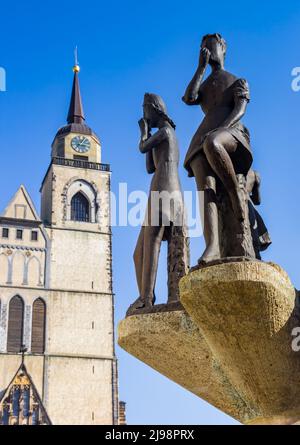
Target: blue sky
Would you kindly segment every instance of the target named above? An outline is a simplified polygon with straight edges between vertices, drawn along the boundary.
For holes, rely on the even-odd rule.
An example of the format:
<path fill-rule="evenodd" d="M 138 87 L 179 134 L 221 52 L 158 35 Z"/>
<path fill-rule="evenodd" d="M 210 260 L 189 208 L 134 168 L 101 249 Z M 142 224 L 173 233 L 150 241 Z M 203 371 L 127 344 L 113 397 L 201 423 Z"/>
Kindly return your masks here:
<path fill-rule="evenodd" d="M 101 138 L 103 149 L 103 162 L 111 163 L 113 190 L 117 190 L 119 182 L 127 182 L 129 190 L 148 190 L 150 178 L 144 171 L 144 159 L 137 149 L 139 132 L 137 124 L 144 92 L 155 92 L 165 98 L 171 118 L 176 122 L 182 160 L 202 114 L 197 107 L 186 107 L 180 100 L 196 66 L 201 36 L 209 32 L 220 32 L 228 42 L 227 69 L 249 81 L 252 99 L 244 121 L 250 130 L 255 159 L 253 166 L 261 172 L 263 203 L 260 209 L 273 239 L 273 245 L 264 256 L 264 260 L 277 262 L 287 270 L 296 287 L 300 288 L 299 263 L 300 240 L 299 231 L 300 203 L 298 197 L 300 161 L 300 129 L 299 122 L 300 94 L 291 90 L 291 70 L 300 64 L 299 36 L 300 22 L 300 4 L 294 1 L 279 2 L 255 0 L 247 2 L 154 0 L 150 2 L 133 1 L 59 1 L 43 2 L 29 1 L 2 2 L 0 65 L 7 71 L 7 92 L 0 94 L 0 130 L 1 140 L 0 183 L 0 208 L 4 207 L 20 184 L 24 183 L 39 209 L 39 187 L 50 160 L 50 146 L 57 129 L 65 123 L 71 88 L 74 45 L 78 45 L 81 70 L 80 79 L 87 122 Z M 128 424 L 230 424 L 234 421 L 117 348 L 120 379 L 120 397 L 127 402 Z M 122 318 L 128 306 L 137 296 L 132 256 L 139 229 L 127 227 L 114 228 L 113 246 L 114 260 L 114 288 L 116 295 L 116 321 Z M 165 261 L 162 257 L 158 279 L 157 292 L 162 302 L 166 294 Z M 192 263 L 196 262 L 203 248 L 203 239 L 191 239 Z M 194 190 L 194 183 L 180 166 L 183 190 Z M 162 256 L 167 252 L 163 247 Z"/>

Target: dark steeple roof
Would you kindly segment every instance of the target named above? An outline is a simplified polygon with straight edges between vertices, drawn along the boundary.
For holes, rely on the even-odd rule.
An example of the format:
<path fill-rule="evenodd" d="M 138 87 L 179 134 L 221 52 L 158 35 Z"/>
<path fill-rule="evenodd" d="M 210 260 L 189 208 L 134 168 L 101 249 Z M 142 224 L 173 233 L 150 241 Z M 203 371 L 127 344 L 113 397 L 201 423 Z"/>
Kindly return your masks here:
<path fill-rule="evenodd" d="M 74 75 L 73 83 L 72 92 L 69 110 L 67 120 L 68 124 L 76 123 L 77 124 L 82 124 L 85 120 L 82 103 L 79 83 L 79 79 L 78 75 L 79 69 L 75 69 L 77 67 L 74 67 Z"/>
<path fill-rule="evenodd" d="M 73 68 L 74 74 L 72 90 L 70 104 L 67 119 L 68 124 L 60 128 L 55 136 L 54 140 L 60 136 L 64 136 L 70 133 L 76 133 L 93 136 L 99 139 L 97 135 L 93 132 L 91 128 L 85 124 L 85 119 L 80 91 L 79 78 L 78 74 L 80 69 L 77 63 Z"/>

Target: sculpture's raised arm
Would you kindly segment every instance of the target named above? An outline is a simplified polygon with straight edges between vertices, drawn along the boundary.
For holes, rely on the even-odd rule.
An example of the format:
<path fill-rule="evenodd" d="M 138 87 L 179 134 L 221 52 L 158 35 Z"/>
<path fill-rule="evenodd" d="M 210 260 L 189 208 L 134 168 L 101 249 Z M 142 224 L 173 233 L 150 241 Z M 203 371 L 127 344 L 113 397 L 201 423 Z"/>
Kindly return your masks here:
<path fill-rule="evenodd" d="M 200 91 L 200 87 L 207 67 L 209 62 L 210 55 L 210 51 L 205 47 L 201 47 L 198 67 L 191 81 L 188 86 L 182 99 L 187 105 L 195 105 L 199 104 L 201 100 Z"/>
<path fill-rule="evenodd" d="M 138 121 L 141 133 L 140 141 L 139 146 L 141 152 L 144 153 L 143 149 L 145 142 L 151 138 L 151 131 L 150 131 L 148 122 L 144 117 Z M 149 149 L 146 153 L 146 169 L 149 174 L 153 174 L 155 171 L 155 166 L 154 162 L 152 149 Z"/>
<path fill-rule="evenodd" d="M 141 152 L 142 153 L 146 153 L 153 149 L 154 148 L 159 146 L 164 140 L 168 139 L 168 138 L 170 134 L 170 129 L 166 127 L 159 129 L 154 135 L 151 136 L 146 140 L 141 139 L 139 147 Z"/>

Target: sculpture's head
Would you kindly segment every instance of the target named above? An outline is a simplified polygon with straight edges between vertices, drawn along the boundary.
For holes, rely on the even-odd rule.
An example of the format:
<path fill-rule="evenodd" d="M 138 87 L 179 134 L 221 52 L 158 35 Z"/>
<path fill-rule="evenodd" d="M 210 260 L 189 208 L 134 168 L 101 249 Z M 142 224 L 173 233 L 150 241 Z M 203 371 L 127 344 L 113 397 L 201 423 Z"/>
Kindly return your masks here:
<path fill-rule="evenodd" d="M 167 113 L 167 109 L 165 104 L 162 98 L 155 94 L 149 93 L 145 93 L 144 98 L 143 106 L 144 116 L 148 123 L 151 128 L 157 128 L 162 120 L 167 121 L 175 130 L 175 124 L 169 117 Z"/>
<path fill-rule="evenodd" d="M 208 34 L 203 37 L 201 45 L 201 48 L 207 48 L 210 52 L 210 59 L 209 63 L 212 64 L 219 64 L 223 65 L 224 63 L 226 52 L 227 47 L 226 42 L 222 37 L 220 34 L 216 33 L 214 34 Z"/>

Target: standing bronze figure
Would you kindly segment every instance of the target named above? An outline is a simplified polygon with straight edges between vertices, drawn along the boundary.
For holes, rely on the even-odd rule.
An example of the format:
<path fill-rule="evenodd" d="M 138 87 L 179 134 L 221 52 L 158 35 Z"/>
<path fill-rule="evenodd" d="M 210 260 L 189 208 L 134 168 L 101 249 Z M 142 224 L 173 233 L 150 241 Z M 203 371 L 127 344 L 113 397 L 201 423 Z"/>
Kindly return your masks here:
<path fill-rule="evenodd" d="M 183 100 L 188 105 L 200 105 L 205 115 L 203 120 L 192 140 L 186 156 L 184 164 L 190 175 L 195 177 L 198 191 L 203 193 L 202 218 L 204 225 L 204 235 L 207 246 L 198 264 L 205 264 L 226 257 L 244 256 L 249 257 L 258 257 L 254 247 L 249 218 L 249 194 L 247 190 L 247 176 L 253 161 L 250 145 L 250 135 L 246 127 L 241 123 L 241 119 L 245 114 L 250 97 L 249 87 L 246 80 L 238 78 L 224 69 L 224 63 L 226 51 L 226 43 L 219 33 L 203 36 L 198 67 L 195 74 L 187 88 Z M 203 81 L 208 64 L 211 68 L 211 74 Z"/>
<path fill-rule="evenodd" d="M 168 115 L 164 101 L 158 95 L 146 93 L 144 97 L 143 110 L 144 117 L 139 121 L 141 133 L 139 148 L 142 154 L 146 154 L 146 166 L 149 174 L 153 174 L 145 219 L 139 236 L 134 254 L 134 259 L 139 295 L 138 299 L 129 307 L 128 314 L 132 314 L 138 309 L 151 308 L 155 301 L 155 286 L 161 242 L 168 241 L 168 303 L 179 301 L 178 283 L 180 278 L 188 272 L 188 243 L 185 226 L 183 197 L 178 173 L 179 151 L 175 131 L 175 125 Z M 159 130 L 152 135 L 151 132 L 155 127 Z"/>

